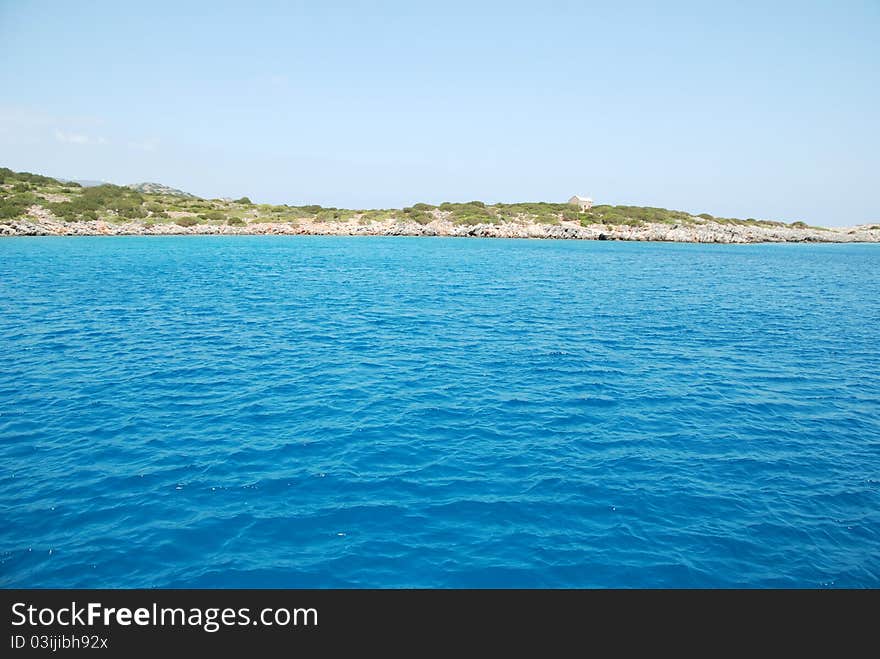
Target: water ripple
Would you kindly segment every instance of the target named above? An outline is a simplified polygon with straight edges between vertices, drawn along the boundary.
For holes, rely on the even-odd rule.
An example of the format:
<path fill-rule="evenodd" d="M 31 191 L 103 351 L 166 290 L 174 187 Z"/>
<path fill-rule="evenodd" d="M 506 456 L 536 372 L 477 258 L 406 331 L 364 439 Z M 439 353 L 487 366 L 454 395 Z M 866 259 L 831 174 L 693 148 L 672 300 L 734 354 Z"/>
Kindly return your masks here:
<path fill-rule="evenodd" d="M 880 587 L 880 250 L 874 245 L 671 245 L 489 240 L 290 237 L 176 238 L 7 239 L 0 242 L 0 511 L 0 585 L 35 587 L 739 587 Z"/>

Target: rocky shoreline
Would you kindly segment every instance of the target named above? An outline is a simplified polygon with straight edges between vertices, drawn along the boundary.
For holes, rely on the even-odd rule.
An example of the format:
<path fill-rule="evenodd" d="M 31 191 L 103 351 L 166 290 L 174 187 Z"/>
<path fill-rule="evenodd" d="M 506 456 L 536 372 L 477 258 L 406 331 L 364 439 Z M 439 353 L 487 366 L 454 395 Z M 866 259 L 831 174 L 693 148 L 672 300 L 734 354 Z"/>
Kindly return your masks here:
<path fill-rule="evenodd" d="M 642 241 L 739 244 L 746 243 L 783 243 L 800 242 L 829 243 L 880 242 L 880 228 L 875 225 L 827 229 L 731 224 L 709 221 L 671 225 L 657 223 L 638 226 L 593 224 L 585 226 L 573 221 L 548 224 L 529 222 L 504 222 L 496 224 L 463 225 L 437 218 L 425 224 L 403 220 L 388 220 L 364 222 L 355 219 L 319 222 L 311 220 L 298 220 L 294 222 L 252 222 L 240 225 L 207 223 L 184 226 L 169 222 L 151 224 L 137 221 L 109 222 L 100 220 L 68 222 L 57 219 L 42 209 L 33 208 L 25 217 L 0 223 L 0 236 L 152 236 L 175 235 L 305 235 L 368 236 L 422 236 Z"/>

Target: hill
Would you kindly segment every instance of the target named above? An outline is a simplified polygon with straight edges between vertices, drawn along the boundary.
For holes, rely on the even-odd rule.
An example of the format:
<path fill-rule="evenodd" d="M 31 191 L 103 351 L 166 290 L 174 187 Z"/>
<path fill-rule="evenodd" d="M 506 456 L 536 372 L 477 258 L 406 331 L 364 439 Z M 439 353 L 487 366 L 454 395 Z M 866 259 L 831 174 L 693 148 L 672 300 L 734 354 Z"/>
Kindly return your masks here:
<path fill-rule="evenodd" d="M 85 179 L 58 179 L 59 181 L 67 183 L 74 183 L 78 184 L 82 187 L 91 187 L 108 184 L 108 182 L 104 181 Z"/>
<path fill-rule="evenodd" d="M 162 184 L 151 182 L 144 182 L 140 183 L 125 186 L 142 193 L 183 197 L 188 198 L 197 199 L 195 195 Z"/>
<path fill-rule="evenodd" d="M 804 222 L 785 223 L 765 220 L 716 217 L 654 207 L 599 205 L 584 213 L 566 203 L 533 202 L 487 204 L 478 200 L 464 203 L 445 202 L 438 205 L 419 203 L 400 209 L 346 209 L 316 205 L 254 204 L 246 196 L 236 200 L 201 198 L 161 184 L 143 183 L 127 186 L 103 184 L 88 187 L 40 175 L 0 168 L 0 235 L 56 235 L 209 233 L 259 233 L 369 235 L 418 235 L 649 240 L 689 242 L 880 241 L 880 225 L 848 229 L 828 229 L 807 226 Z"/>

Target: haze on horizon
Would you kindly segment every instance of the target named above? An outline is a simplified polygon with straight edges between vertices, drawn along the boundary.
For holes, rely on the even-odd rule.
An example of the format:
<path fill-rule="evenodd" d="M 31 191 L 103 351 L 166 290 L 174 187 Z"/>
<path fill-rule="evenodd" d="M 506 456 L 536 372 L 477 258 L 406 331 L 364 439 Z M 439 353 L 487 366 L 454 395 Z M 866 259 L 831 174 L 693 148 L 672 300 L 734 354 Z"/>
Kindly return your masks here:
<path fill-rule="evenodd" d="M 0 1 L 0 165 L 59 177 L 128 183 L 152 180 L 206 197 L 250 197 L 253 201 L 357 208 L 400 207 L 420 201 L 563 201 L 575 193 L 591 195 L 598 203 L 645 205 L 742 218 L 751 217 L 836 226 L 879 221 L 877 192 L 880 167 L 880 2 L 674 3 L 504 2 L 285 2 L 79 3 L 74 12 L 57 3 Z"/>

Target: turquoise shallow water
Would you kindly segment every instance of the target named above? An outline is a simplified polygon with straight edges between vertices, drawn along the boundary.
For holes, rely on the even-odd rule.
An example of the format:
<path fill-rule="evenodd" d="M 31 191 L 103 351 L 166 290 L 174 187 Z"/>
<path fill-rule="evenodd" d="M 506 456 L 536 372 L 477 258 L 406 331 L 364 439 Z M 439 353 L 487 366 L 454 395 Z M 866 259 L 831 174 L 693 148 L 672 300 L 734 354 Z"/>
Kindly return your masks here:
<path fill-rule="evenodd" d="M 0 240 L 0 585 L 37 587 L 309 587 L 880 586 L 880 247 L 872 245 L 693 245 L 456 239 L 293 237 L 29 238 Z"/>

